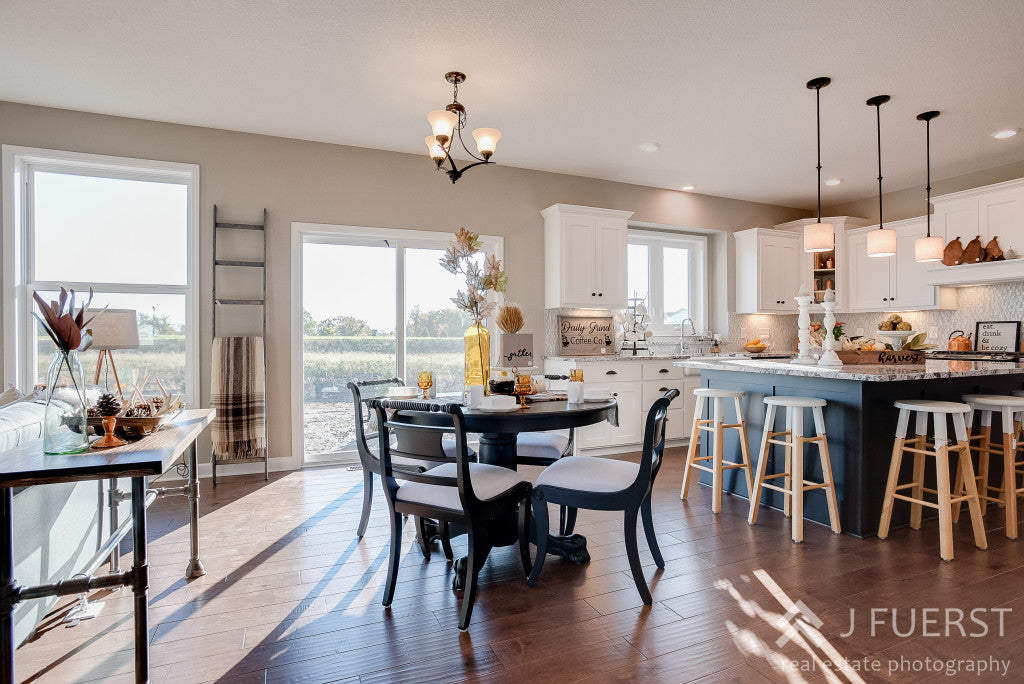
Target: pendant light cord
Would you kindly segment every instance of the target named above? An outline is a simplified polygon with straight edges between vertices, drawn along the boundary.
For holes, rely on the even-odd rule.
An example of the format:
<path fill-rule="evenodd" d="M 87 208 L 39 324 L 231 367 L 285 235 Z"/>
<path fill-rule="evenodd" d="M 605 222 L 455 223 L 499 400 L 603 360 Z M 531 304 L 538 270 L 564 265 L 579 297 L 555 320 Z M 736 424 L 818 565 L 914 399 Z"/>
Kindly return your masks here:
<path fill-rule="evenodd" d="M 926 163 L 927 175 L 926 188 L 927 202 L 926 206 L 927 228 L 926 236 L 930 238 L 930 224 L 931 212 L 930 193 L 932 188 L 930 178 L 930 119 L 926 119 Z"/>
<path fill-rule="evenodd" d="M 880 110 L 881 102 L 876 105 L 877 150 L 878 152 L 878 172 L 879 200 L 879 230 L 883 229 L 883 215 L 882 182 L 883 180 L 881 162 L 881 148 L 880 117 Z"/>
<path fill-rule="evenodd" d="M 821 172 L 822 168 L 821 161 L 821 144 L 820 121 L 820 86 L 815 88 L 816 92 L 816 116 L 817 138 L 817 208 L 818 224 L 821 224 Z"/>

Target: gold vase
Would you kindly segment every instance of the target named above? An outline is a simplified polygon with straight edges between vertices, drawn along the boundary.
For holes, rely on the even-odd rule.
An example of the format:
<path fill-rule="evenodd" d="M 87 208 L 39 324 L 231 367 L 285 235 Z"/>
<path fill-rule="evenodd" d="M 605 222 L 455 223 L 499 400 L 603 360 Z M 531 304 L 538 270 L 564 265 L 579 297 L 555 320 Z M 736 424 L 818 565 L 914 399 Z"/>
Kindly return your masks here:
<path fill-rule="evenodd" d="M 479 320 L 466 329 L 464 337 L 465 347 L 465 382 L 466 386 L 475 385 L 481 385 L 486 389 L 488 385 L 490 365 L 490 335 L 488 330 Z"/>

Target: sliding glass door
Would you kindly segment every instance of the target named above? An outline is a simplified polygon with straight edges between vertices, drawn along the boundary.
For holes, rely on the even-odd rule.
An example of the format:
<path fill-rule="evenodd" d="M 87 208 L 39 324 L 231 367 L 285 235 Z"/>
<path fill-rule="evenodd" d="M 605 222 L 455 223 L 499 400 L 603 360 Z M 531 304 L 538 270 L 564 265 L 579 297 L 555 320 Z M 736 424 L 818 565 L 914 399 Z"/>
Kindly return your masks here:
<path fill-rule="evenodd" d="M 352 379 L 382 379 L 398 377 L 415 386 L 418 371 L 433 371 L 436 392 L 459 392 L 463 386 L 463 335 L 471 320 L 451 303 L 462 282 L 439 266 L 447 236 L 409 238 L 408 231 L 394 231 L 398 236 L 391 238 L 339 233 L 304 236 L 301 245 L 302 371 L 303 463 L 356 461 L 354 411 L 347 383 Z"/>

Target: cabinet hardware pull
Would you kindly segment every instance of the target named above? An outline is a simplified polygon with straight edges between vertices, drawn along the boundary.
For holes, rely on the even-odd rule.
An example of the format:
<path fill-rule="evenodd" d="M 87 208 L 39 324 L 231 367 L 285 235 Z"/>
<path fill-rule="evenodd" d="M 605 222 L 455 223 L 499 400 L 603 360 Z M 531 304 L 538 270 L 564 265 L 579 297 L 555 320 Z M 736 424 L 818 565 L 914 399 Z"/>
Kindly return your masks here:
<path fill-rule="evenodd" d="M 597 292 L 592 292 L 592 295 L 590 296 L 597 296 L 596 293 Z"/>
<path fill-rule="evenodd" d="M 663 368 L 658 371 L 660 373 L 667 373 L 670 371 L 667 369 Z"/>
<path fill-rule="evenodd" d="M 606 372 L 606 375 L 617 375 L 617 372 L 613 370 L 610 370 Z"/>
<path fill-rule="evenodd" d="M 612 395 L 613 397 L 617 397 L 618 395 L 617 391 L 616 393 L 615 391 Z"/>
<path fill-rule="evenodd" d="M 599 298 L 600 297 L 603 296 L 603 293 L 598 293 Z"/>
<path fill-rule="evenodd" d="M 666 392 L 670 389 L 666 387 L 662 387 L 657 391 L 662 392 Z"/>

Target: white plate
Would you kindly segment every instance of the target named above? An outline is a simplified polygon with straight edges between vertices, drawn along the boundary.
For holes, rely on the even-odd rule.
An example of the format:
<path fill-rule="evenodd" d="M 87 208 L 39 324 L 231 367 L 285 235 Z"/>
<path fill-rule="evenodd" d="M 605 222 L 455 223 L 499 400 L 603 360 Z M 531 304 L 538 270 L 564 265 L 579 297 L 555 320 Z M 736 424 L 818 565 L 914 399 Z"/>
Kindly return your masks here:
<path fill-rule="evenodd" d="M 476 410 L 487 413 L 507 413 L 517 411 L 520 409 L 518 404 L 510 407 L 496 408 L 488 408 L 480 407 Z"/>
<path fill-rule="evenodd" d="M 388 398 L 397 399 L 411 399 L 421 396 L 421 392 L 418 388 L 410 387 L 393 387 L 389 389 L 387 394 Z"/>

